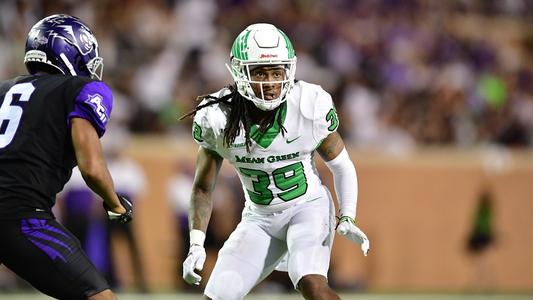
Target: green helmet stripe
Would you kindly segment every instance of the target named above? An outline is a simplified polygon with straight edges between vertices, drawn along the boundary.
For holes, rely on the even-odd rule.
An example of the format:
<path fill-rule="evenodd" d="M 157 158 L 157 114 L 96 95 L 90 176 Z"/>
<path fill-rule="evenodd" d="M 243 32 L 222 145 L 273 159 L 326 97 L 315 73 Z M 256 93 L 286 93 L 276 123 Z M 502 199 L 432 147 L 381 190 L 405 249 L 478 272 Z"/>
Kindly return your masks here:
<path fill-rule="evenodd" d="M 248 53 L 247 49 L 248 47 L 248 38 L 251 32 L 252 31 L 247 31 L 241 42 L 241 48 L 242 56 L 243 58 L 241 59 L 247 60 L 248 58 Z"/>
<path fill-rule="evenodd" d="M 288 53 L 288 58 L 294 58 L 295 55 L 293 46 L 286 34 L 282 31 L 278 29 L 278 30 L 282 36 L 283 36 L 285 40 L 286 46 Z"/>
<path fill-rule="evenodd" d="M 240 34 L 237 38 L 233 44 L 232 49 L 232 54 L 235 58 L 243 60 L 247 60 L 248 58 L 247 48 L 248 38 L 251 31 L 247 29 L 247 31 Z"/>

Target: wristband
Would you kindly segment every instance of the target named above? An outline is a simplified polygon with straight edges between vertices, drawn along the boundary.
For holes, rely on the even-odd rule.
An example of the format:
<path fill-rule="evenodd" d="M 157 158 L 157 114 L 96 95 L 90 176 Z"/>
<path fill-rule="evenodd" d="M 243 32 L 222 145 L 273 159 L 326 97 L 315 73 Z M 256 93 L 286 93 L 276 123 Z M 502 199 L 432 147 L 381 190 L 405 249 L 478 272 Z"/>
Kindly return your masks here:
<path fill-rule="evenodd" d="M 344 215 L 340 217 L 336 217 L 337 219 L 337 223 L 335 227 L 335 229 L 336 231 L 341 222 L 346 221 L 354 225 L 355 225 L 355 219 L 350 216 L 349 216 Z"/>
<path fill-rule="evenodd" d="M 194 229 L 192 230 L 191 230 L 189 234 L 190 238 L 190 245 L 198 245 L 203 247 L 204 245 L 205 237 L 206 237 L 204 232 L 200 230 Z"/>

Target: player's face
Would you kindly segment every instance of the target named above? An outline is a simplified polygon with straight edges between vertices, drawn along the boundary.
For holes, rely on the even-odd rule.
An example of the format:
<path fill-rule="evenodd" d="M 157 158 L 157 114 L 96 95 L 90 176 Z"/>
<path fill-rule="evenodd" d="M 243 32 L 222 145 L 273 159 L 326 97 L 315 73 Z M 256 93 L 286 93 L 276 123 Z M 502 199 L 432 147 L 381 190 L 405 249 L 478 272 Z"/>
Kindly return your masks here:
<path fill-rule="evenodd" d="M 257 98 L 261 98 L 267 100 L 272 100 L 277 98 L 281 95 L 282 85 L 281 81 L 286 79 L 286 74 L 285 69 L 281 66 L 262 66 L 254 69 L 250 72 L 251 80 L 256 83 L 251 83 L 252 88 Z"/>

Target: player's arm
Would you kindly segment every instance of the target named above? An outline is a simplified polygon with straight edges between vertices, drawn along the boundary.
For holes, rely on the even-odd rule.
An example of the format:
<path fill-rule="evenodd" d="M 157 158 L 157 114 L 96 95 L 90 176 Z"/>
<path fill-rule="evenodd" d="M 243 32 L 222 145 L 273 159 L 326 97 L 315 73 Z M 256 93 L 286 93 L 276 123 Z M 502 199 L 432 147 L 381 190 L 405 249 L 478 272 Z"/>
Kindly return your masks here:
<path fill-rule="evenodd" d="M 199 285 L 202 277 L 196 272 L 202 270 L 206 257 L 206 253 L 204 247 L 205 235 L 211 215 L 213 206 L 211 194 L 214 189 L 223 158 L 215 152 L 200 146 L 197 158 L 195 176 L 193 183 L 189 212 L 190 242 L 190 246 L 188 255 L 183 264 L 183 279 L 190 284 Z"/>
<path fill-rule="evenodd" d="M 67 120 L 71 130 L 71 137 L 79 169 L 87 185 L 104 200 L 103 205 L 109 219 L 123 223 L 131 221 L 133 214 L 133 208 L 131 202 L 123 196 L 117 195 L 114 189 L 113 181 L 106 164 L 99 138 L 104 135 L 112 108 L 112 92 L 106 84 L 100 81 L 82 80 L 74 76 L 67 95 L 75 95 L 71 110 L 67 116 Z"/>
<path fill-rule="evenodd" d="M 81 118 L 71 118 L 71 132 L 72 140 L 79 169 L 87 185 L 97 194 L 103 199 L 111 211 L 118 214 L 126 213 L 126 209 L 121 203 L 117 195 L 114 190 L 114 184 L 106 164 L 99 138 L 97 133 L 92 124 L 88 120 Z"/>
<path fill-rule="evenodd" d="M 333 174 L 335 188 L 340 204 L 340 212 L 341 216 L 348 216 L 355 219 L 356 213 L 357 196 L 358 192 L 357 185 L 357 177 L 355 168 L 349 156 L 344 143 L 339 133 L 335 131 L 331 133 L 325 138 L 317 149 L 317 151 Z"/>
<path fill-rule="evenodd" d="M 357 243 L 361 244 L 362 250 L 365 256 L 369 253 L 369 241 L 365 234 L 355 225 L 355 221 L 358 191 L 357 182 L 357 176 L 355 168 L 346 149 L 343 141 L 339 133 L 335 131 L 331 133 L 325 138 L 317 149 L 318 152 L 324 160 L 326 165 L 332 173 L 334 178 L 334 185 L 340 208 L 340 216 L 337 230 L 340 234 Z"/>
<path fill-rule="evenodd" d="M 190 230 L 199 230 L 205 233 L 211 216 L 213 206 L 211 196 L 212 192 L 214 189 L 219 171 L 222 164 L 223 158 L 216 153 L 203 147 L 200 147 L 197 156 L 195 176 L 194 178 L 190 202 L 189 215 L 189 224 Z"/>
<path fill-rule="evenodd" d="M 318 152 L 323 160 L 327 162 L 332 160 L 336 158 L 345 148 L 344 143 L 339 133 L 335 131 L 331 133 L 325 138 L 317 149 Z"/>

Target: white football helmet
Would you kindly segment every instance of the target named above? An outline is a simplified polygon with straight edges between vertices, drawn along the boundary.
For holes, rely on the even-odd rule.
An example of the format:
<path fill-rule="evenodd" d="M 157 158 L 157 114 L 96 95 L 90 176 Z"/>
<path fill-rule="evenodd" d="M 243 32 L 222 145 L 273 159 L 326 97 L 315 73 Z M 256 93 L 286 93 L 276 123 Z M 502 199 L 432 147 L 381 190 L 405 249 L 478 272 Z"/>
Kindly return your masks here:
<path fill-rule="evenodd" d="M 286 34 L 271 24 L 260 23 L 250 25 L 238 35 L 233 44 L 230 55 L 230 66 L 226 65 L 232 76 L 237 86 L 238 92 L 247 99 L 252 101 L 256 107 L 262 110 L 267 111 L 273 110 L 286 100 L 286 97 L 294 85 L 294 79 L 296 67 L 296 58 L 293 46 Z M 271 100 L 266 100 L 263 93 L 263 85 L 266 82 L 251 80 L 250 70 L 260 65 L 281 66 L 285 68 L 285 77 L 282 81 L 269 82 L 269 84 L 275 83 L 282 84 L 282 89 L 279 97 Z M 256 95 L 252 88 L 251 83 L 261 83 L 261 95 Z"/>

